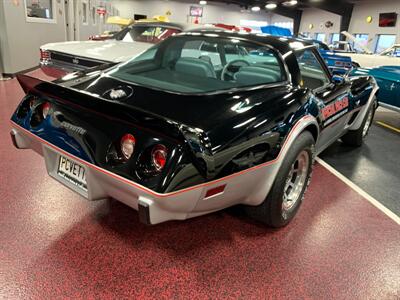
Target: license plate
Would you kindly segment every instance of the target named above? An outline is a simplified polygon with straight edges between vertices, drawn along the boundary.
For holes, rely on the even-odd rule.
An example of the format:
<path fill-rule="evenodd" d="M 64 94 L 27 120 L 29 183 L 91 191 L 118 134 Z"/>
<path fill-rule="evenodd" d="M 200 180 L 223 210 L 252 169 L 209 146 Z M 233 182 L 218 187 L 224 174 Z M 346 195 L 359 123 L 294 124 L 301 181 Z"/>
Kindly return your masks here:
<path fill-rule="evenodd" d="M 72 160 L 60 155 L 59 157 L 59 161 L 57 173 L 60 177 L 64 179 L 73 184 L 79 188 L 87 192 L 86 170 L 84 167 Z"/>

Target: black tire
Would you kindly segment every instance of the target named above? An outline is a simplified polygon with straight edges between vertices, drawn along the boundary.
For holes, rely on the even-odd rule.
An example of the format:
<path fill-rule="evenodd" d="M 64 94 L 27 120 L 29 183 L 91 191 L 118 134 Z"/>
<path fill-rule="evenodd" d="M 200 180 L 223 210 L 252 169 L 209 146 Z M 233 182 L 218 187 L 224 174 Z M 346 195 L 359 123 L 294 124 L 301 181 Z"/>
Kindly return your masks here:
<path fill-rule="evenodd" d="M 360 68 L 360 64 L 356 62 L 353 61 L 352 63 L 352 67 L 355 68 Z"/>
<path fill-rule="evenodd" d="M 258 206 L 246 206 L 245 210 L 248 216 L 267 225 L 268 226 L 278 228 L 287 225 L 295 216 L 301 204 L 311 177 L 314 158 L 314 146 L 315 142 L 313 137 L 310 132 L 306 131 L 298 136 L 286 155 L 276 177 L 273 185 L 269 193 L 263 203 Z M 308 162 L 306 163 L 305 180 L 301 188 L 300 192 L 293 205 L 289 210 L 283 210 L 285 188 L 286 188 L 288 176 L 300 155 L 308 155 Z M 293 174 L 291 178 L 295 177 Z"/>
<path fill-rule="evenodd" d="M 376 99 L 372 104 L 369 108 L 359 129 L 355 130 L 348 131 L 346 134 L 341 137 L 342 142 L 347 145 L 350 146 L 355 147 L 361 147 L 365 139 L 368 134 L 370 127 L 371 127 L 375 112 L 376 104 Z"/>

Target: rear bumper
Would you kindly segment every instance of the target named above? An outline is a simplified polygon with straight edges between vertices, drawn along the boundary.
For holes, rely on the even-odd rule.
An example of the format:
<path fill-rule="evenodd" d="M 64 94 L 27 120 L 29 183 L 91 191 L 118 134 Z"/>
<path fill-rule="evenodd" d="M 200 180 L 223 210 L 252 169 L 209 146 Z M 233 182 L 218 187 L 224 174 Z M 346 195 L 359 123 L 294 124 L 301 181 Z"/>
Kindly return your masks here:
<path fill-rule="evenodd" d="M 88 200 L 99 200 L 109 198 L 114 198 L 139 211 L 139 216 L 141 221 L 147 224 L 155 224 L 170 220 L 182 220 L 188 218 L 188 214 L 192 212 L 197 202 L 201 197 L 203 193 L 203 189 L 197 189 L 177 194 L 159 194 L 115 174 L 84 161 L 62 150 L 32 134 L 19 128 L 13 128 L 10 133 L 14 146 L 19 149 L 31 149 L 43 156 L 45 163 L 48 175 L 79 194 Z M 57 174 L 58 162 L 59 155 L 65 156 L 79 163 L 85 168 L 88 190 L 86 192 Z"/>
<path fill-rule="evenodd" d="M 46 61 L 41 60 L 39 64 L 40 67 L 46 75 L 53 76 L 52 74 L 63 74 L 60 76 L 62 76 L 68 73 L 85 70 L 85 68 L 80 66 L 62 62 L 60 62 L 53 60 L 44 60 Z"/>
<path fill-rule="evenodd" d="M 73 71 L 69 71 L 61 69 L 48 65 L 44 65 L 40 64 L 40 67 L 43 72 L 44 73 L 48 76 L 55 78 L 60 78 Z"/>
<path fill-rule="evenodd" d="M 170 220 L 182 220 L 210 213 L 233 205 L 240 204 L 258 205 L 263 201 L 271 186 L 278 170 L 278 164 L 272 162 L 241 174 L 235 174 L 210 182 L 174 192 L 162 194 L 158 193 L 118 175 L 94 165 L 74 156 L 51 144 L 25 129 L 12 122 L 11 138 L 16 148 L 21 149 L 31 149 L 43 156 L 48 175 L 79 194 L 89 200 L 98 200 L 108 198 L 114 198 L 133 208 L 139 212 L 140 221 L 147 224 L 155 224 Z M 58 163 L 60 155 L 68 158 L 82 165 L 85 169 L 87 184 L 87 192 L 58 175 Z M 207 197 L 206 192 L 221 186 L 225 186 L 224 190 L 220 193 Z"/>
<path fill-rule="evenodd" d="M 89 70 L 94 67 L 97 67 L 95 66 L 91 67 L 87 67 L 77 64 L 73 64 L 65 62 L 55 60 L 51 59 L 53 60 L 45 60 L 40 61 L 39 65 L 43 72 L 47 75 L 52 77 L 59 78 L 69 73 L 80 71 L 84 71 Z M 99 61 L 98 64 L 99 66 L 109 62 L 105 62 Z"/>

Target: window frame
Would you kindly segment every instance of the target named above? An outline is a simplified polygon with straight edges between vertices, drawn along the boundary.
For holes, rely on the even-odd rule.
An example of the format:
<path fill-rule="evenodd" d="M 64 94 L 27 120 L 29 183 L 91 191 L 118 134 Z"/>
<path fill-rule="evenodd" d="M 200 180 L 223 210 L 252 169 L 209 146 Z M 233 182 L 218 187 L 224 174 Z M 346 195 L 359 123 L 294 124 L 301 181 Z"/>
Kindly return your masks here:
<path fill-rule="evenodd" d="M 324 43 L 326 42 L 327 34 L 326 32 L 316 32 L 315 35 L 315 39 L 323 43 Z M 318 37 L 319 35 L 323 35 L 324 37 L 324 39 L 323 40 L 319 40 Z"/>
<path fill-rule="evenodd" d="M 27 0 L 24 0 L 24 4 L 25 18 L 26 22 L 31 23 L 42 23 L 53 24 L 57 24 L 57 12 L 56 14 L 57 9 L 57 5 L 56 0 L 50 0 L 53 14 L 51 19 L 35 17 L 29 17 L 28 15 L 27 4 Z"/>
<path fill-rule="evenodd" d="M 299 73 L 301 76 L 301 71 L 298 59 L 297 58 L 297 54 L 301 54 L 301 53 L 306 51 L 309 50 L 313 53 L 320 65 L 328 80 L 328 82 L 322 86 L 312 89 L 308 87 L 304 86 L 303 87 L 311 90 L 315 92 L 318 92 L 324 89 L 325 89 L 333 84 L 332 75 L 332 74 L 329 70 L 328 66 L 327 66 L 319 52 L 314 45 L 310 45 L 310 46 L 295 50 L 294 53 L 296 57 L 296 61 L 298 65 Z"/>
<path fill-rule="evenodd" d="M 87 26 L 89 25 L 89 11 L 90 9 L 88 0 L 82 0 L 81 3 L 81 10 L 82 14 L 81 15 L 82 25 Z M 84 9 L 84 5 L 86 5 L 86 13 L 85 15 Z M 86 18 L 86 22 L 84 22 L 84 14 Z"/>
<path fill-rule="evenodd" d="M 367 40 L 367 45 L 366 43 L 365 47 L 368 47 L 369 35 L 369 33 L 356 33 L 352 35 L 354 36 L 354 37 L 357 42 L 360 43 L 359 37 L 362 36 L 366 36 Z M 364 49 L 358 49 L 356 44 L 354 40 L 353 40 L 348 43 L 350 44 L 352 48 L 351 50 L 355 51 L 355 52 L 359 53 L 359 50 L 361 50 L 362 53 Z"/>
<path fill-rule="evenodd" d="M 385 51 L 389 48 L 396 44 L 396 36 L 397 38 L 396 34 L 378 34 L 376 38 L 376 43 L 374 49 L 374 53 L 379 54 Z M 379 41 L 381 37 L 382 36 L 393 36 L 395 37 L 394 42 L 392 45 L 387 48 L 386 48 L 382 51 L 379 52 L 377 51 L 379 46 Z"/>
<path fill-rule="evenodd" d="M 97 17 L 96 6 L 94 5 L 92 5 L 90 12 L 91 19 L 92 23 L 93 26 L 97 25 Z M 93 14 L 94 12 L 94 16 Z"/>

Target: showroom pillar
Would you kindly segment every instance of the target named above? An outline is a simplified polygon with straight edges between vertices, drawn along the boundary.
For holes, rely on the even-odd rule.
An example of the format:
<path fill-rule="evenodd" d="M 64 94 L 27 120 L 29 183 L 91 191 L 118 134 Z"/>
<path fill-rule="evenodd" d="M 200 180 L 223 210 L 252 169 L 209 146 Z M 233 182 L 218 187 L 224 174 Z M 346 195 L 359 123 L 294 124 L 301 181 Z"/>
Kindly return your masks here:
<path fill-rule="evenodd" d="M 341 16 L 340 31 L 341 32 L 350 30 L 349 29 L 350 23 L 352 15 L 354 5 L 351 5 L 351 8 L 350 8 L 344 12 Z M 345 36 L 341 34 L 340 36 L 340 40 L 345 41 L 346 39 L 346 37 Z"/>
<path fill-rule="evenodd" d="M 300 24 L 302 15 L 302 11 L 301 10 L 289 9 L 282 7 L 278 7 L 277 9 L 273 11 L 276 14 L 280 15 L 293 19 L 293 35 L 298 35 L 300 28 Z"/>
<path fill-rule="evenodd" d="M 331 1 L 312 1 L 307 1 L 307 5 L 311 7 L 321 9 L 341 16 L 340 32 L 344 31 L 348 31 L 353 10 L 355 4 L 341 0 L 337 0 L 333 2 Z M 340 40 L 346 40 L 346 36 L 340 35 Z"/>

